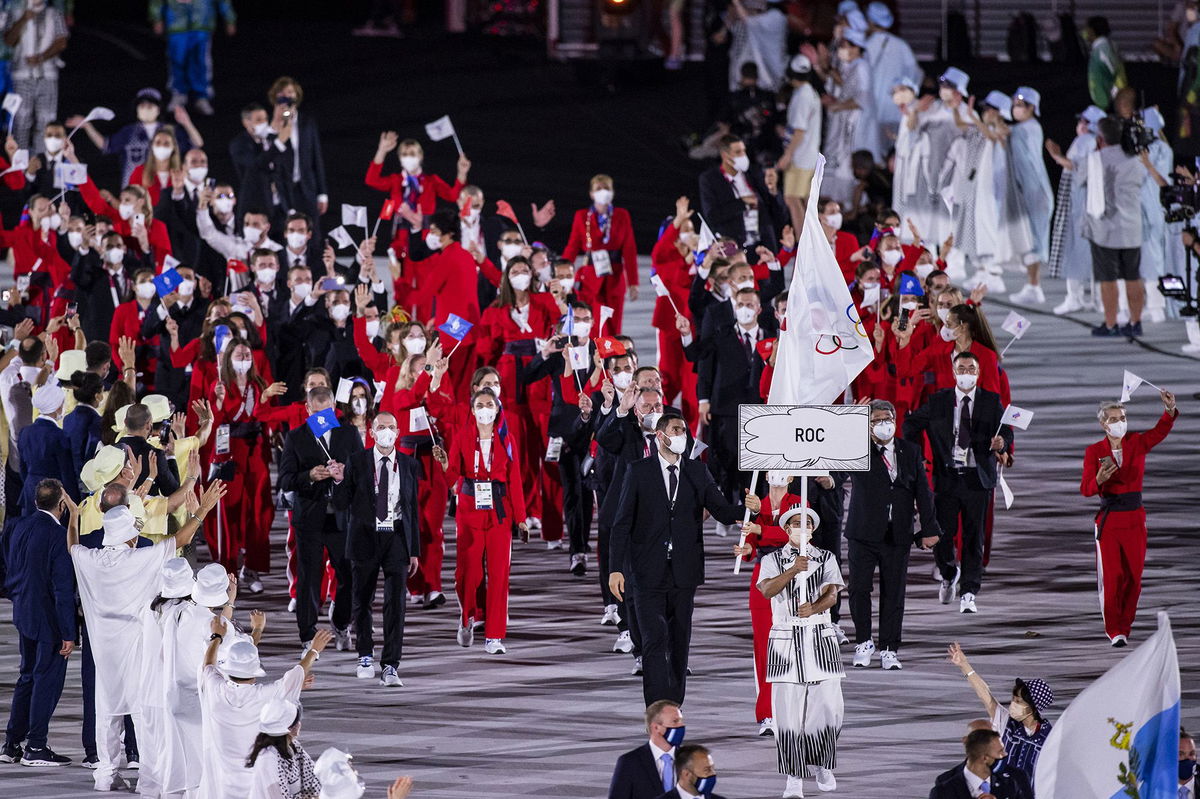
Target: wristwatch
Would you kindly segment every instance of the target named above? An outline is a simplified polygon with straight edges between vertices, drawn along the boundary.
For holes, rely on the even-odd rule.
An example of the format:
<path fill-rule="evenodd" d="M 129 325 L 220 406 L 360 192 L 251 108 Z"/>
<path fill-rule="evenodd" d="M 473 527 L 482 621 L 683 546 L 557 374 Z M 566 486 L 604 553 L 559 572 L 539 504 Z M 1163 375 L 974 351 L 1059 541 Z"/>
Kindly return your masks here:
<path fill-rule="evenodd" d="M 431 373 L 435 370 L 434 369 L 433 365 L 427 363 L 423 368 L 425 372 Z"/>
<path fill-rule="evenodd" d="M 212 633 L 209 638 L 209 642 L 216 640 L 219 640 L 223 642 L 223 635 L 218 633 Z"/>

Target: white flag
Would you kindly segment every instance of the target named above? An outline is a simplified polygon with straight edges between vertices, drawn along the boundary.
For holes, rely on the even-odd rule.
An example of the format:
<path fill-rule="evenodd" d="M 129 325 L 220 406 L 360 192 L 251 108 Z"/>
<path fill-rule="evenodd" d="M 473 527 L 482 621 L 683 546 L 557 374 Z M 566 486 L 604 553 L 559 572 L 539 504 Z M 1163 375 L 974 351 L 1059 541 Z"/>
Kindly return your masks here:
<path fill-rule="evenodd" d="M 821 227 L 817 205 L 825 166 L 825 158 L 819 155 L 803 226 L 799 238 L 787 306 L 786 328 L 781 331 L 777 345 L 776 363 L 768 403 L 781 405 L 828 404 L 837 399 L 860 372 L 873 361 L 874 351 L 865 333 L 842 273 Z"/>
<path fill-rule="evenodd" d="M 600 305 L 600 316 L 598 330 L 602 330 L 606 322 L 614 316 L 614 309 L 608 306 Z"/>
<path fill-rule="evenodd" d="M 410 422 L 409 427 L 411 432 L 417 432 L 428 431 L 430 427 L 427 413 L 425 407 L 415 407 L 410 410 Z"/>
<path fill-rule="evenodd" d="M 379 405 L 387 385 L 386 381 L 373 381 L 372 382 L 375 389 L 374 396 L 374 404 Z"/>
<path fill-rule="evenodd" d="M 1011 405 L 1007 405 L 1002 416 L 1001 424 L 1006 424 L 1023 430 L 1027 430 L 1035 412 Z"/>
<path fill-rule="evenodd" d="M 698 233 L 697 252 L 705 252 L 716 242 L 716 238 L 712 231 L 704 220 L 700 217 L 700 228 Z"/>
<path fill-rule="evenodd" d="M 164 256 L 162 272 L 166 272 L 170 270 L 175 269 L 183 264 L 180 260 L 169 254 Z"/>
<path fill-rule="evenodd" d="M 1030 326 L 1032 322 L 1014 311 L 1010 311 L 1005 318 L 1001 326 L 1004 331 L 1008 332 L 1016 338 L 1021 338 Z"/>
<path fill-rule="evenodd" d="M 73 185 L 77 186 L 86 183 L 88 178 L 88 174 L 87 165 L 82 163 L 59 163 L 56 168 L 55 185 L 61 188 L 67 185 Z"/>
<path fill-rule="evenodd" d="M 1004 467 L 998 466 L 998 483 L 1002 493 L 1006 510 L 1011 508 L 1014 501 L 1014 495 L 1005 478 L 1004 473 Z"/>
<path fill-rule="evenodd" d="M 670 293 L 660 275 L 654 274 L 650 278 L 655 290 L 656 296 L 661 297 L 667 297 Z"/>
<path fill-rule="evenodd" d="M 590 366 L 590 356 L 588 344 L 575 347 L 569 347 L 568 350 L 571 368 L 576 370 L 583 369 L 588 369 Z"/>
<path fill-rule="evenodd" d="M 351 400 L 351 393 L 354 383 L 353 381 L 345 378 L 339 378 L 335 395 L 335 402 L 343 404 L 349 404 Z"/>
<path fill-rule="evenodd" d="M 366 229 L 368 225 L 368 218 L 366 206 L 356 206 L 343 203 L 341 208 L 342 226 L 357 226 Z"/>
<path fill-rule="evenodd" d="M 451 118 L 447 115 L 425 125 L 426 133 L 430 140 L 435 141 L 441 141 L 455 136 L 455 131 Z"/>
<path fill-rule="evenodd" d="M 115 112 L 107 107 L 97 106 L 89 111 L 84 120 L 85 122 L 98 120 L 101 121 L 108 121 L 115 118 Z"/>
<path fill-rule="evenodd" d="M 1178 795 L 1178 751 L 1181 709 L 1181 690 L 1176 648 L 1167 614 L 1158 612 L 1158 631 L 1087 687 L 1069 704 L 1049 733 L 1036 764 L 1035 781 L 1038 795 L 1055 799 L 1085 799 L 1126 796 L 1128 786 L 1136 787 L 1141 797 L 1174 798 Z"/>
<path fill-rule="evenodd" d="M 339 249 L 351 247 L 354 245 L 353 239 L 343 226 L 340 226 L 329 231 L 329 235 L 336 243 Z"/>
<path fill-rule="evenodd" d="M 1135 391 L 1145 381 L 1128 370 L 1124 370 L 1123 387 L 1120 402 L 1128 402 Z"/>
<path fill-rule="evenodd" d="M 1 105 L 2 109 L 10 114 L 15 116 L 22 103 L 22 97 L 18 94 L 10 92 L 5 95 Z"/>
<path fill-rule="evenodd" d="M 13 154 L 10 167 L 1 174 L 26 170 L 29 164 L 30 155 L 28 149 L 18 149 Z"/>
<path fill-rule="evenodd" d="M 881 288 L 879 285 L 875 285 L 863 290 L 863 305 L 875 305 L 879 304 L 881 297 Z"/>

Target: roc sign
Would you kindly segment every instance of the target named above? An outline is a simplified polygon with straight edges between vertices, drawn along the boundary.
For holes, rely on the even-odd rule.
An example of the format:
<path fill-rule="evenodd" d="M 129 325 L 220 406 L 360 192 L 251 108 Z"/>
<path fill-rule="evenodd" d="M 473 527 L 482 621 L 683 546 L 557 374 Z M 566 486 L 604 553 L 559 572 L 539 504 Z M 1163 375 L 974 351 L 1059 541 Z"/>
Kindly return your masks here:
<path fill-rule="evenodd" d="M 865 471 L 869 469 L 869 408 L 864 405 L 828 405 L 798 406 L 776 405 L 740 405 L 739 410 L 739 469 L 747 471 L 763 470 L 808 471 Z"/>

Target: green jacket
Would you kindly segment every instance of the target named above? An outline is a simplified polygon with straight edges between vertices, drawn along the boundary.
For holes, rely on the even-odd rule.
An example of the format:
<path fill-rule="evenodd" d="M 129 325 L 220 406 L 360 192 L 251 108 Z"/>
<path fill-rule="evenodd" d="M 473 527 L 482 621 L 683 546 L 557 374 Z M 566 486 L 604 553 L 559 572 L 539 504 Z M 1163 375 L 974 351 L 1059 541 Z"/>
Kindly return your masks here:
<path fill-rule="evenodd" d="M 162 22 L 167 34 L 201 31 L 212 33 L 215 29 L 218 13 L 227 25 L 236 23 L 236 15 L 230 0 L 150 0 L 148 7 L 148 17 L 151 24 Z"/>
<path fill-rule="evenodd" d="M 1088 69 L 1088 87 L 1092 103 L 1104 110 L 1108 110 L 1116 91 L 1128 85 L 1124 65 L 1115 47 L 1107 37 L 1100 37 L 1093 43 L 1089 58 Z"/>

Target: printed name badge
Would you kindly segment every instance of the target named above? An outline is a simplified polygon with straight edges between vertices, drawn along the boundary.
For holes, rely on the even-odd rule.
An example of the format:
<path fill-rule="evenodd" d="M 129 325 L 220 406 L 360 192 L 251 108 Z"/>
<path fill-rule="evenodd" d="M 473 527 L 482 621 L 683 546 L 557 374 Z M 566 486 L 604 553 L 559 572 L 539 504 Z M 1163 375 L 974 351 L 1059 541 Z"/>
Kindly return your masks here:
<path fill-rule="evenodd" d="M 558 462 L 560 458 L 563 445 L 563 437 L 549 437 L 548 444 L 545 456 L 545 462 Z"/>
<path fill-rule="evenodd" d="M 475 508 L 479 510 L 489 510 L 493 508 L 493 487 L 491 481 L 478 481 L 474 484 L 475 488 Z"/>
<path fill-rule="evenodd" d="M 967 462 L 967 449 L 959 446 L 954 446 L 952 451 L 954 464 L 959 467 L 964 467 Z"/>
<path fill-rule="evenodd" d="M 220 424 L 216 430 L 215 454 L 222 455 L 229 454 L 230 450 L 230 424 Z"/>
<path fill-rule="evenodd" d="M 611 262 L 611 257 L 609 251 L 601 249 L 602 250 L 595 250 L 591 252 L 591 259 L 596 276 L 607 276 L 613 273 Z"/>
<path fill-rule="evenodd" d="M 410 430 L 414 432 L 429 431 L 429 421 L 425 407 L 418 407 L 410 410 Z"/>

